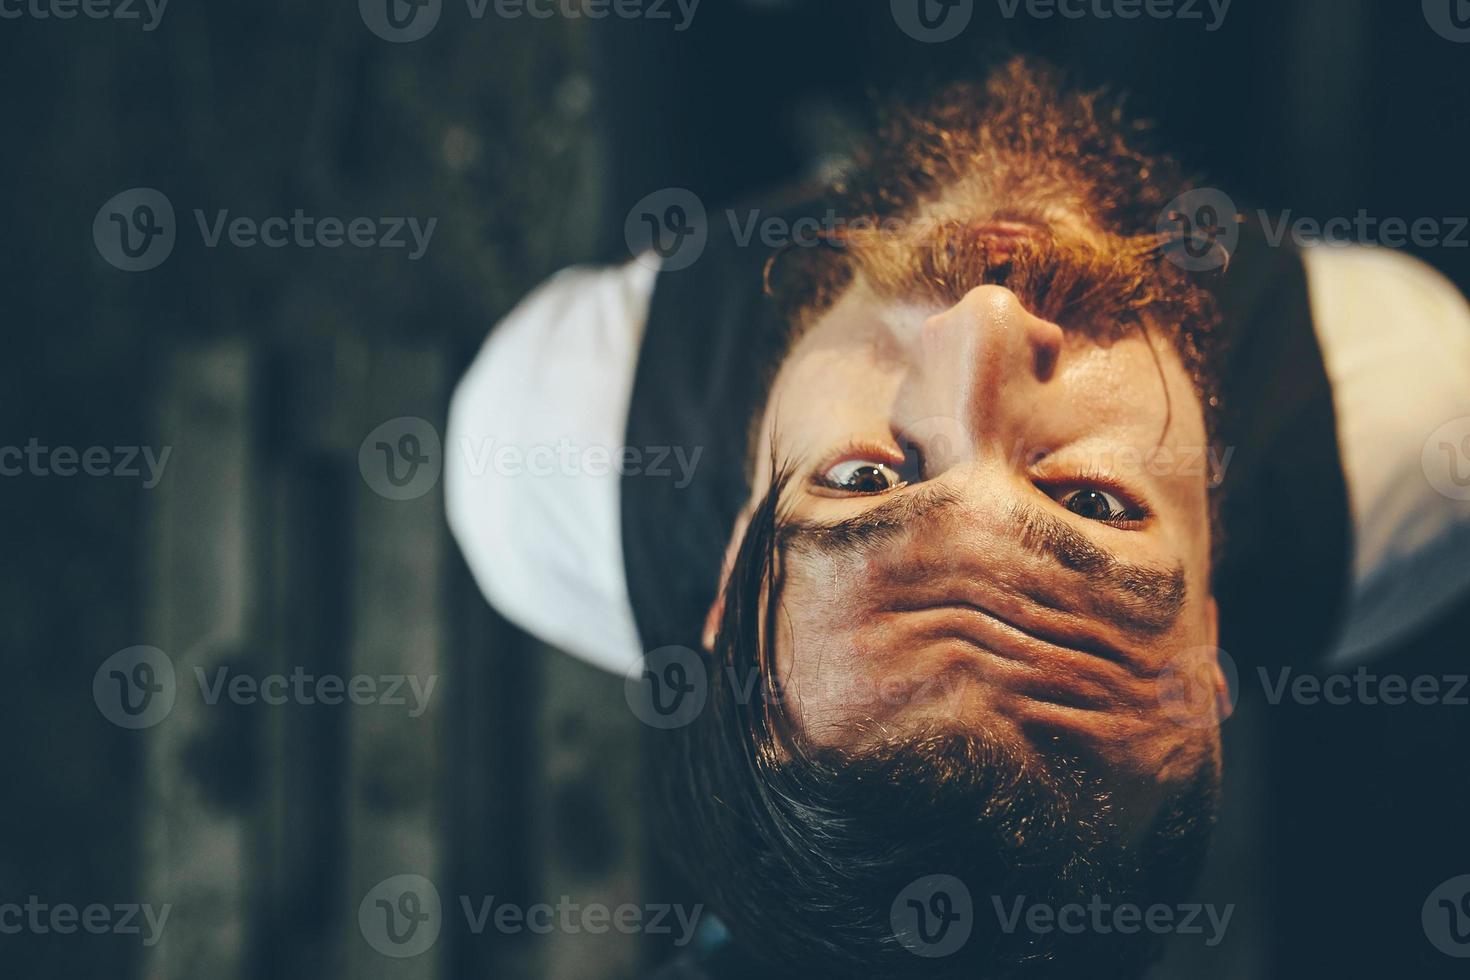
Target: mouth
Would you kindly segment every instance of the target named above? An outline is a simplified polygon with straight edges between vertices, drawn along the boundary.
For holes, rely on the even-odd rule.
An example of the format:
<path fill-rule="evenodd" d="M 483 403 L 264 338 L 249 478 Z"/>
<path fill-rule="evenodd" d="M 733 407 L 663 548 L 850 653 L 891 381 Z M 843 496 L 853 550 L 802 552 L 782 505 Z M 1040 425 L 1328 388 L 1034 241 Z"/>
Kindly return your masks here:
<path fill-rule="evenodd" d="M 1009 219 L 995 219 L 972 226 L 971 231 L 974 236 L 986 242 L 993 258 L 998 260 L 1008 258 L 1024 242 L 1038 234 L 1041 230 L 1040 226 L 1028 221 Z"/>
<path fill-rule="evenodd" d="M 1027 637 L 1051 647 L 1111 663 L 1137 677 L 1147 677 L 1151 672 L 1148 661 L 1109 635 L 1104 626 L 1096 623 L 1062 596 L 1042 595 L 1028 588 L 1019 590 L 999 585 L 979 587 L 976 579 L 963 572 L 946 580 L 928 581 L 907 580 L 895 591 L 898 597 L 886 607 L 895 612 L 943 608 L 962 610 L 987 617 L 1020 637 Z"/>
<path fill-rule="evenodd" d="M 982 237 L 995 238 L 1007 238 L 1016 239 L 1030 237 L 1040 231 L 1040 225 L 1032 221 L 1003 218 L 998 218 L 972 226 L 976 234 Z"/>
<path fill-rule="evenodd" d="M 969 589 L 957 594 L 914 597 L 887 606 L 882 613 L 902 619 L 915 638 L 957 641 L 989 658 L 992 673 L 1014 692 L 1064 706 L 1103 711 L 1138 701 L 1147 681 L 1123 651 L 1041 623 L 1033 613 L 1019 618 L 1012 609 L 999 613 L 992 602 L 977 600 Z"/>

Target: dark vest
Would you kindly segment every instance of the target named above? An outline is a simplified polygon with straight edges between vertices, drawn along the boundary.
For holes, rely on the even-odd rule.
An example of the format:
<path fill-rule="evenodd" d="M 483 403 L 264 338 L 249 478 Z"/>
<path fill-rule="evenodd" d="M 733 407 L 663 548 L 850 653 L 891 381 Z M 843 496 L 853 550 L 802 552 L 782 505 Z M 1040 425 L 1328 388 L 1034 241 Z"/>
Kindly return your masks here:
<path fill-rule="evenodd" d="M 1226 470 L 1223 549 L 1214 587 L 1222 615 L 1221 644 L 1243 666 L 1309 662 L 1333 640 L 1350 570 L 1350 526 L 1331 393 L 1311 319 L 1304 268 L 1295 249 L 1268 246 L 1258 226 L 1248 223 L 1228 271 L 1214 283 L 1231 337 L 1221 376 L 1224 410 L 1219 441 L 1235 451 Z M 751 419 L 763 407 L 769 377 L 784 348 L 783 326 L 762 290 L 762 272 L 769 253 L 757 245 L 740 246 L 723 223 L 714 222 L 705 253 L 689 267 L 657 277 L 632 397 L 626 441 L 631 446 L 700 449 L 699 463 L 687 488 L 631 474 L 622 480 L 623 547 L 631 603 L 645 649 L 677 644 L 696 648 L 734 520 L 750 494 L 744 467 Z"/>

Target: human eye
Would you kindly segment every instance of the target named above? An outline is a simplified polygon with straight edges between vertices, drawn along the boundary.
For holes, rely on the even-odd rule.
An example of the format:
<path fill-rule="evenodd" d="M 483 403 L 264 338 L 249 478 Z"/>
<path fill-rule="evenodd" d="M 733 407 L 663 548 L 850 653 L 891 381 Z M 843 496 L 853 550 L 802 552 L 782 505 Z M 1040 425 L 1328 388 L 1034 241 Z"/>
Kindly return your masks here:
<path fill-rule="evenodd" d="M 1040 487 L 1067 511 L 1083 519 L 1130 530 L 1141 528 L 1151 515 L 1149 507 L 1121 486 L 1098 474 L 1085 474 L 1069 479 L 1048 481 Z"/>
<path fill-rule="evenodd" d="M 896 450 L 873 447 L 850 447 L 814 471 L 811 482 L 818 491 L 833 496 L 872 496 L 888 493 L 902 488 L 918 479 L 917 462 L 913 453 L 905 454 Z"/>
<path fill-rule="evenodd" d="M 1124 479 L 1109 467 L 1087 459 L 1077 459 L 1069 453 L 1043 453 L 1030 464 L 1030 477 L 1035 486 L 1069 513 L 1088 521 L 1106 524 L 1126 530 L 1139 530 L 1146 526 L 1153 514 L 1146 497 L 1140 494 L 1132 482 Z"/>
<path fill-rule="evenodd" d="M 1069 511 L 1085 519 L 1110 524 L 1127 526 L 1140 522 L 1145 515 L 1122 500 L 1118 495 L 1097 487 L 1084 487 L 1066 491 L 1057 498 L 1058 502 Z"/>

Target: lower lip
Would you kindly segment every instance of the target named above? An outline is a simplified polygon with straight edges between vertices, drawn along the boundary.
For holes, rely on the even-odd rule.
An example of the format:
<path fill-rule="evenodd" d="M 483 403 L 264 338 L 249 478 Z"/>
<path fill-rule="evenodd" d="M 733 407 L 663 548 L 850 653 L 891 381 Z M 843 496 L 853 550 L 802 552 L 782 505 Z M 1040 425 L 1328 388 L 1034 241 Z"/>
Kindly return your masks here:
<path fill-rule="evenodd" d="M 975 229 L 977 233 L 984 237 L 1021 238 L 1031 236 L 1036 230 L 1035 226 L 1011 221 L 997 221 L 978 225 Z"/>

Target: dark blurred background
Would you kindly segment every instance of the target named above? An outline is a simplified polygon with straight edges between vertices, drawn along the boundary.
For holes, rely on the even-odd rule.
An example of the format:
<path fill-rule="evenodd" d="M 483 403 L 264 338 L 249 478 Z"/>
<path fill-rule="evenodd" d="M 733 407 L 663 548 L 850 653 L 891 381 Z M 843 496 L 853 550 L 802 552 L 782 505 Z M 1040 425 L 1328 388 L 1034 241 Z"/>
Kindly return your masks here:
<path fill-rule="evenodd" d="M 446 0 L 436 29 L 410 44 L 381 40 L 353 2 L 172 2 L 159 21 L 42 17 L 9 0 L 0 23 L 0 180 L 5 202 L 0 248 L 0 445 L 173 447 L 163 480 L 23 475 L 0 479 L 3 514 L 0 720 L 0 902 L 173 904 L 163 941 L 149 948 L 129 935 L 0 935 L 0 975 L 31 978 L 612 978 L 637 976 L 668 955 L 667 938 L 446 931 L 430 955 L 391 961 L 367 946 L 357 926 L 358 903 L 387 875 L 427 874 L 455 915 L 460 894 L 512 901 L 649 902 L 698 891 L 670 878 L 645 819 L 639 726 L 623 702 L 621 682 L 523 637 L 486 608 L 446 532 L 438 492 L 399 502 L 375 493 L 358 472 L 359 445 L 384 419 L 419 415 L 440 429 L 454 380 L 497 319 L 540 280 L 567 264 L 625 259 L 624 220 L 635 201 L 662 187 L 689 187 L 714 208 L 825 171 L 868 120 L 873 100 L 979 72 L 1010 49 L 1045 54 L 1087 82 L 1119 84 L 1184 160 L 1243 203 L 1310 216 L 1466 216 L 1470 46 L 1442 35 L 1418 2 L 1235 0 L 1217 31 L 1191 20 L 1008 17 L 984 0 L 959 39 L 925 44 L 900 30 L 887 0 L 703 0 L 685 31 L 673 20 L 501 17 Z M 1361 909 L 1333 907 L 1341 881 L 1382 874 L 1421 898 L 1441 880 L 1470 871 L 1462 812 L 1393 811 L 1403 785 L 1469 780 L 1464 718 L 1434 718 L 1407 748 L 1365 757 L 1377 719 L 1267 723 L 1248 699 L 1229 731 L 1233 792 L 1210 882 L 1241 906 L 1228 943 L 1165 968 L 1178 976 L 1299 976 L 1323 951 L 1390 942 L 1411 977 L 1448 962 L 1423 941 L 1417 901 L 1365 938 Z M 111 654 L 142 643 L 166 651 L 187 687 L 195 670 L 437 676 L 432 708 L 417 718 L 382 706 L 205 706 L 183 697 L 163 724 L 132 732 L 108 722 L 92 697 L 94 675 Z M 414 216 L 439 222 L 425 256 L 409 261 L 405 249 L 204 248 L 193 209 L 242 215 Z M 177 209 L 178 244 L 158 268 L 129 274 L 106 261 L 93 242 L 93 217 L 110 197 L 135 186 L 159 189 Z M 1322 822 L 1292 822 L 1298 802 L 1327 792 L 1344 811 L 1378 807 L 1402 832 L 1339 841 Z M 1425 649 L 1466 661 L 1464 616 L 1424 639 Z M 1418 250 L 1466 290 L 1470 248 Z M 1301 747 L 1343 746 L 1329 766 L 1317 766 Z M 1425 838 L 1461 849 L 1411 858 Z"/>

